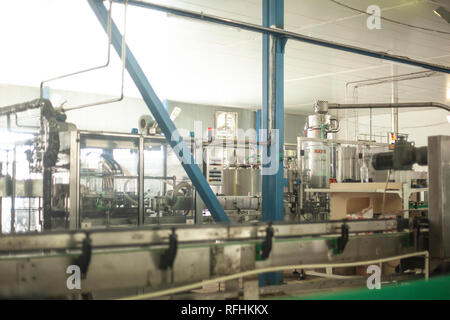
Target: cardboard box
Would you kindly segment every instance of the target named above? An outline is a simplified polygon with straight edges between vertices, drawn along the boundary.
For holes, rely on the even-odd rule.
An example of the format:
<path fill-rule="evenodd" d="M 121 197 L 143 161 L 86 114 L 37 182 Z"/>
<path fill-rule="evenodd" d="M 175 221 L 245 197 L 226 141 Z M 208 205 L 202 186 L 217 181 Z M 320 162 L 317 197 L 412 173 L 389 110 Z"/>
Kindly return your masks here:
<path fill-rule="evenodd" d="M 360 213 L 365 209 L 372 206 L 375 214 L 381 214 L 383 205 L 383 191 L 386 185 L 385 183 L 332 183 L 330 186 L 330 216 L 331 220 L 335 220 L 344 219 L 349 214 L 356 214 Z M 402 199 L 398 194 L 386 193 L 384 214 L 398 214 L 402 212 Z M 401 192 L 402 188 L 402 183 L 389 183 L 387 187 L 388 191 L 396 190 Z"/>

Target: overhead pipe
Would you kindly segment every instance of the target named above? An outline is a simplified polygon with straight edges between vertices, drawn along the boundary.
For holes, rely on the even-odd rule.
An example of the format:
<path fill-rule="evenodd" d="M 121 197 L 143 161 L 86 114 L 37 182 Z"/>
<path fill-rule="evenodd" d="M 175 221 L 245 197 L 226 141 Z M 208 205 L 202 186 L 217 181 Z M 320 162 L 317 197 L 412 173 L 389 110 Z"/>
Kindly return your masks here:
<path fill-rule="evenodd" d="M 359 88 L 364 86 L 368 86 L 386 83 L 392 82 L 396 82 L 430 77 L 436 74 L 436 71 L 430 71 L 422 71 L 396 75 L 381 77 L 374 78 L 362 80 L 352 81 L 346 83 L 346 90 L 350 85 L 354 85 L 355 88 Z"/>
<path fill-rule="evenodd" d="M 0 108 L 0 116 L 5 116 L 13 114 L 22 112 L 33 109 L 37 109 L 43 107 L 45 104 L 46 99 L 34 99 L 36 100 L 29 101 L 8 106 Z"/>
<path fill-rule="evenodd" d="M 15 118 L 15 124 L 17 128 L 32 129 L 40 129 L 40 126 L 27 125 L 23 125 L 19 124 L 18 119 L 17 113 L 14 114 Z"/>
<path fill-rule="evenodd" d="M 7 120 L 7 129 L 9 132 L 23 134 L 37 134 L 38 132 L 31 131 L 25 130 L 20 130 L 14 129 L 17 128 L 22 128 L 18 126 L 17 126 L 14 128 L 12 128 L 11 123 L 11 114 L 7 114 L 6 116 Z M 16 122 L 17 123 L 17 115 L 16 113 L 12 114 L 15 116 Z M 31 129 L 30 127 L 29 129 Z M 37 129 L 36 127 L 35 129 Z"/>
<path fill-rule="evenodd" d="M 127 12 L 127 0 L 123 1 L 125 5 L 124 20 L 124 31 L 122 43 L 122 49 L 121 54 L 123 58 L 122 66 L 121 85 L 121 92 L 119 97 L 85 104 L 66 108 L 60 107 L 60 110 L 64 112 L 75 110 L 78 110 L 83 108 L 106 104 L 123 101 L 124 95 L 124 89 L 125 67 L 126 43 L 125 36 L 126 38 Z M 110 6 L 108 13 L 108 20 L 107 31 L 108 39 L 107 62 L 99 66 L 93 67 L 86 69 L 55 77 L 50 79 L 44 80 L 40 83 L 40 97 L 43 98 L 44 90 L 44 83 L 69 77 L 92 71 L 93 71 L 105 68 L 109 66 L 110 62 L 112 38 L 111 37 L 111 30 L 112 2 L 113 1 L 109 0 Z"/>
<path fill-rule="evenodd" d="M 365 86 L 369 86 L 391 82 L 394 88 L 394 83 L 406 80 L 410 80 L 428 77 L 430 77 L 436 74 L 436 71 L 426 70 L 428 71 L 424 71 L 395 75 L 393 72 L 393 75 L 386 77 L 380 77 L 369 79 L 354 81 L 347 82 L 345 92 L 347 95 L 348 88 L 350 85 L 354 85 L 354 95 L 357 94 L 357 90 L 361 87 Z M 369 139 L 372 140 L 372 109 L 370 109 L 369 122 Z M 392 128 L 392 132 L 396 132 L 397 137 L 397 133 L 393 124 Z M 397 100 L 392 100 L 392 104 L 398 102 L 398 97 Z M 397 113 L 397 125 L 398 123 L 398 111 Z M 394 96 L 394 90 L 393 92 L 392 96 Z"/>
<path fill-rule="evenodd" d="M 394 134 L 395 139 L 398 139 L 399 123 L 398 112 L 398 108 L 392 108 L 391 111 L 391 130 Z M 399 100 L 398 95 L 398 83 L 394 81 L 391 86 L 391 102 L 394 104 L 398 103 Z M 394 65 L 392 65 L 392 76 L 395 77 L 397 71 L 397 67 Z"/>
<path fill-rule="evenodd" d="M 110 63 L 111 33 L 111 23 L 112 5 L 112 1 L 110 1 L 110 7 L 108 15 L 108 42 L 107 57 L 107 61 L 103 64 L 102 65 L 89 68 L 74 72 L 59 76 L 44 80 L 41 81 L 40 86 L 40 97 L 43 98 L 44 96 L 44 84 L 48 82 L 54 81 L 88 72 L 97 70 L 108 67 Z"/>
<path fill-rule="evenodd" d="M 384 52 L 371 50 L 364 48 L 335 42 L 312 37 L 289 31 L 282 29 L 266 27 L 246 22 L 216 16 L 178 8 L 143 1 L 133 0 L 113 0 L 114 2 L 121 3 L 128 1 L 128 4 L 136 6 L 165 12 L 189 18 L 202 20 L 208 22 L 221 24 L 246 30 L 294 40 L 348 52 L 371 57 L 410 65 L 427 69 L 446 73 L 450 73 L 450 67 L 426 62 L 409 58 L 404 56 L 395 55 Z"/>
<path fill-rule="evenodd" d="M 328 104 L 328 109 L 376 109 L 397 108 L 425 108 L 430 107 L 439 108 L 450 112 L 450 107 L 444 104 L 436 102 L 413 102 L 409 103 L 372 103 L 364 104 L 366 103 L 358 104 Z"/>
<path fill-rule="evenodd" d="M 81 105 L 72 107 L 64 108 L 60 109 L 64 112 L 82 109 L 83 108 L 123 101 L 124 97 L 124 84 L 125 76 L 126 54 L 126 34 L 127 18 L 127 14 L 128 0 L 124 0 L 124 31 L 122 37 L 121 55 L 122 59 L 121 80 L 121 92 L 119 97 L 105 100 Z M 111 16 L 112 4 L 111 0 L 110 1 L 111 6 L 109 11 L 108 20 L 108 27 L 107 31 L 109 40 L 108 43 L 108 61 L 104 68 L 109 64 L 110 54 L 111 40 Z"/>

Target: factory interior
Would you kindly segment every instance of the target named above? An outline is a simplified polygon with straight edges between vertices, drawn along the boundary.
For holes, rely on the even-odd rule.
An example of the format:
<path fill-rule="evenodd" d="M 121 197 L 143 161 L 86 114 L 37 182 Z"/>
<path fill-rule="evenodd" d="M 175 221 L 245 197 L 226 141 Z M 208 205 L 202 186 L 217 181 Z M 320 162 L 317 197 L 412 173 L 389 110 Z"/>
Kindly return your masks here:
<path fill-rule="evenodd" d="M 0 55 L 0 299 L 103 300 L 123 299 L 136 300 L 397 299 L 450 299 L 450 182 L 450 0 L 27 0 L 0 2 L 0 31 L 3 45 Z"/>

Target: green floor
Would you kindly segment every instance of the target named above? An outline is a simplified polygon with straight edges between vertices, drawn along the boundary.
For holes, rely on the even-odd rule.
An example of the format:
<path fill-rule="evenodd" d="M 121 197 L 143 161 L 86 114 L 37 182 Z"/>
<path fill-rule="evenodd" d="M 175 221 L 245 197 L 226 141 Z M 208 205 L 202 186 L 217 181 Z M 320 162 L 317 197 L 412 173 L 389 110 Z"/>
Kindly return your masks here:
<path fill-rule="evenodd" d="M 427 281 L 421 280 L 400 283 L 396 284 L 382 285 L 381 289 L 377 290 L 362 289 L 348 290 L 338 292 L 318 294 L 303 296 L 294 296 L 283 298 L 297 300 L 297 299 L 314 300 L 320 299 L 327 300 L 450 300 L 450 276 L 442 276 L 432 278 Z"/>

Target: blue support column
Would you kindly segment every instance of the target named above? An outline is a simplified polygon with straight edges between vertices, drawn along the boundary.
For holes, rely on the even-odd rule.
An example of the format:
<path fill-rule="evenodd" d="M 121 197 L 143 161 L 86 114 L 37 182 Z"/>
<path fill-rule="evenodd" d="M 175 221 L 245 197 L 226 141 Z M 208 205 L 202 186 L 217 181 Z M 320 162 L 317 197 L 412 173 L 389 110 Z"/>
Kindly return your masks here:
<path fill-rule="evenodd" d="M 182 139 L 163 104 L 154 91 L 140 66 L 131 51 L 127 45 L 126 52 L 126 68 L 141 94 L 147 106 L 154 117 L 173 150 L 174 150 L 180 160 L 183 167 L 216 222 L 230 222 L 226 214 L 212 190 L 194 160 L 191 153 Z M 108 14 L 102 0 L 87 0 L 106 33 L 107 25 Z M 112 43 L 117 53 L 121 57 L 122 36 L 113 20 L 111 24 Z"/>
<path fill-rule="evenodd" d="M 263 148 L 263 153 L 262 157 L 264 166 L 271 166 L 278 165 L 278 170 L 272 174 L 263 174 L 262 181 L 262 221 L 284 221 L 284 209 L 283 202 L 284 194 L 283 175 L 284 117 L 284 50 L 286 39 L 278 37 L 274 37 L 275 45 L 275 54 L 271 56 L 271 36 L 264 34 L 263 39 L 262 53 L 263 57 L 263 85 L 262 120 L 262 129 L 267 131 L 269 142 L 268 148 Z M 284 0 L 263 0 L 263 27 L 273 27 L 284 28 Z M 283 273 L 278 272 L 274 273 L 263 274 L 259 278 L 260 285 L 276 285 L 282 282 L 283 278 Z M 271 99 L 274 99 L 275 107 L 271 112 Z M 278 130 L 278 135 L 274 134 Z M 272 163 L 275 161 L 279 163 Z"/>

